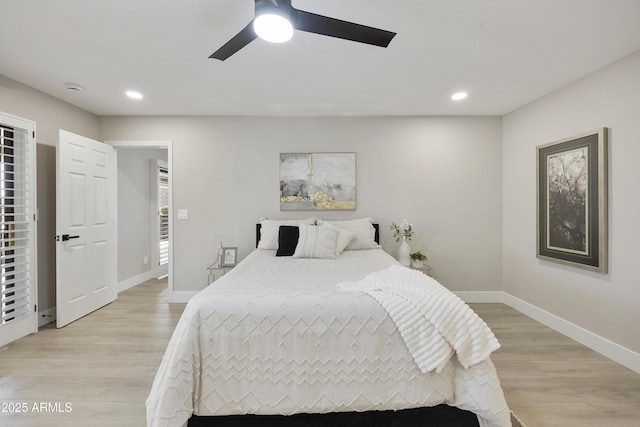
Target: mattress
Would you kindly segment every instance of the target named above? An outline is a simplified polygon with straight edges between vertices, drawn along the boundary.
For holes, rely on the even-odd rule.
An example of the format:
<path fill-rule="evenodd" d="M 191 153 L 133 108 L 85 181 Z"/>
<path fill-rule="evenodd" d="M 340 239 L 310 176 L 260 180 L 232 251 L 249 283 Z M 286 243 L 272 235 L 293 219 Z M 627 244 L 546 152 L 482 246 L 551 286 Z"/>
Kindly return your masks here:
<path fill-rule="evenodd" d="M 249 414 L 270 415 L 404 409 L 446 404 L 476 413 L 480 426 L 503 427 L 510 426 L 509 413 L 495 368 L 489 357 L 465 367 L 452 355 L 438 369 L 422 372 L 392 317 L 379 301 L 366 292 L 340 289 L 338 285 L 362 281 L 372 273 L 397 265 L 396 261 L 381 249 L 345 251 L 336 260 L 302 259 L 274 256 L 274 250 L 256 250 L 231 271 L 190 300 L 171 338 L 146 403 L 148 427 L 184 427 L 193 413 L 200 416 Z"/>

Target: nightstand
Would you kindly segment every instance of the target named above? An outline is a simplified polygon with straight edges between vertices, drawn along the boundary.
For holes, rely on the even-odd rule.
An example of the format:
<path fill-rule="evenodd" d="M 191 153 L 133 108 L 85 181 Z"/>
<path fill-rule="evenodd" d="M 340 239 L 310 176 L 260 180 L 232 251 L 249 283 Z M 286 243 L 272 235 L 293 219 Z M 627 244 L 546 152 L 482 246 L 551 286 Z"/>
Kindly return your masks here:
<path fill-rule="evenodd" d="M 219 267 L 218 263 L 216 262 L 207 267 L 208 273 L 208 280 L 207 285 L 211 284 L 217 280 L 225 274 L 230 271 L 232 267 Z"/>
<path fill-rule="evenodd" d="M 430 276 L 431 278 L 432 267 L 429 266 L 425 264 L 419 268 L 413 267 L 413 266 L 411 267 L 412 269 L 420 271 L 428 276 Z"/>

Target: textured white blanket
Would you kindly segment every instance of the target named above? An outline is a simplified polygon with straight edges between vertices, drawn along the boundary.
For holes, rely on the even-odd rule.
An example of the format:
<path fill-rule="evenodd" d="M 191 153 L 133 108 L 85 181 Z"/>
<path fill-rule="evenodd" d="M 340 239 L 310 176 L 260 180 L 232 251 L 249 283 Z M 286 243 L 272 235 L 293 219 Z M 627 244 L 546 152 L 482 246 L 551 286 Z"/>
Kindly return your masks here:
<path fill-rule="evenodd" d="M 441 371 L 421 372 L 391 317 L 376 300 L 365 293 L 338 291 L 336 284 L 346 281 L 358 282 L 372 272 L 398 263 L 380 249 L 345 252 L 336 260 L 295 259 L 274 256 L 274 251 L 257 250 L 231 271 L 192 299 L 187 306 L 169 343 L 146 403 L 148 427 L 185 427 L 190 415 L 283 414 L 402 409 L 446 404 L 477 413 L 481 427 L 510 427 L 509 413 L 495 368 L 489 358 L 466 369 L 453 357 L 449 357 Z"/>
<path fill-rule="evenodd" d="M 337 285 L 338 290 L 364 292 L 372 296 L 388 313 L 398 328 L 402 337 L 420 370 L 425 373 L 435 369 L 440 372 L 454 353 L 462 367 L 466 369 L 488 358 L 491 353 L 501 347 L 496 338 L 484 321 L 461 300 L 435 280 L 418 271 L 397 265 L 393 265 L 383 270 L 367 275 L 364 279 L 354 282 L 344 282 Z"/>

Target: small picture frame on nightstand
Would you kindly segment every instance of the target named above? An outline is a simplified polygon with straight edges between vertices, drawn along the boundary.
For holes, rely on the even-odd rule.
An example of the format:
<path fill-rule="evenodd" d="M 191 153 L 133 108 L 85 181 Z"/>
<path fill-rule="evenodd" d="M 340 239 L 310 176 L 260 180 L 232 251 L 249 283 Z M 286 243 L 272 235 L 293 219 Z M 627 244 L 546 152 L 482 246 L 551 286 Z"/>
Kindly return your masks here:
<path fill-rule="evenodd" d="M 222 252 L 221 256 L 220 267 L 234 267 L 237 263 L 237 247 L 222 247 Z"/>

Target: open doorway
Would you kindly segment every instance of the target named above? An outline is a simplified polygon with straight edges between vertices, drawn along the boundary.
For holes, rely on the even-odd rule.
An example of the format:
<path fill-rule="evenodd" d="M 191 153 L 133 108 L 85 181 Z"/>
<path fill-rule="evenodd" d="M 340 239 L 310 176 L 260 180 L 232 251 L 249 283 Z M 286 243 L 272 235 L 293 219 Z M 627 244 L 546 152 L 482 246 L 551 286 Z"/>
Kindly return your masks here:
<path fill-rule="evenodd" d="M 166 277 L 168 285 L 170 298 L 173 290 L 172 259 L 172 225 L 171 216 L 172 188 L 171 141 L 111 141 L 107 142 L 116 148 L 118 160 L 118 292 L 123 291 L 151 279 Z"/>

